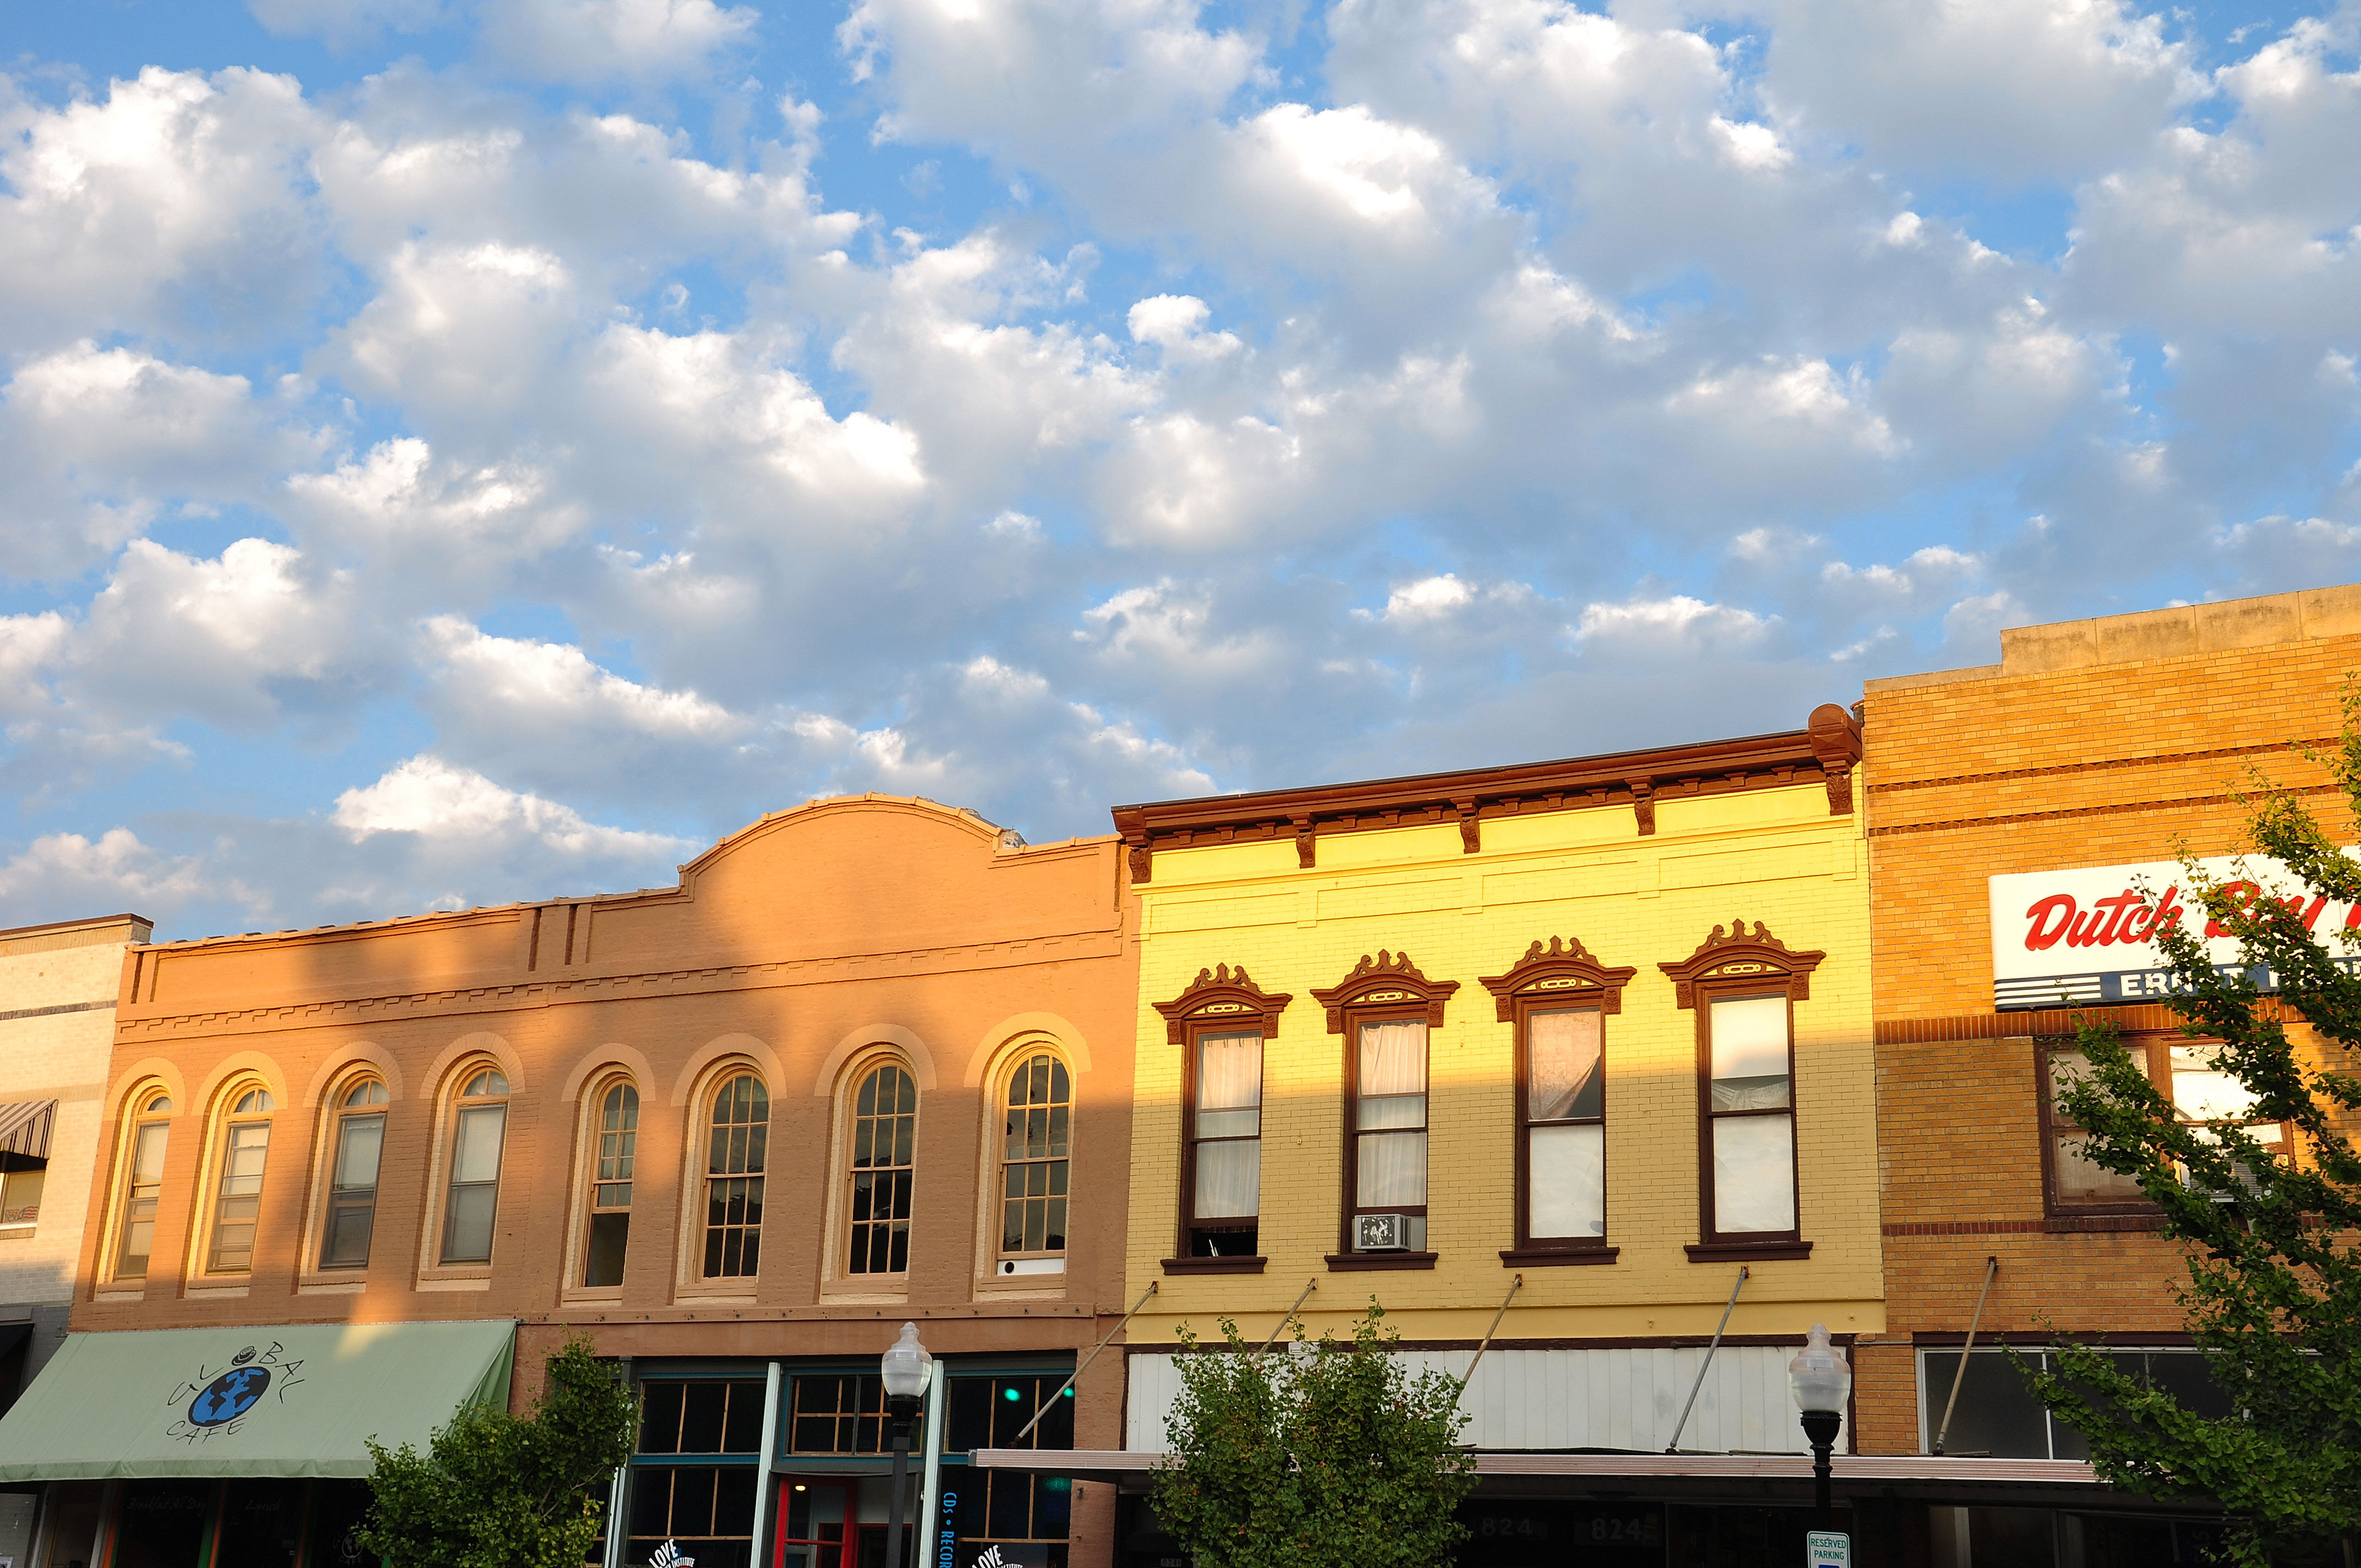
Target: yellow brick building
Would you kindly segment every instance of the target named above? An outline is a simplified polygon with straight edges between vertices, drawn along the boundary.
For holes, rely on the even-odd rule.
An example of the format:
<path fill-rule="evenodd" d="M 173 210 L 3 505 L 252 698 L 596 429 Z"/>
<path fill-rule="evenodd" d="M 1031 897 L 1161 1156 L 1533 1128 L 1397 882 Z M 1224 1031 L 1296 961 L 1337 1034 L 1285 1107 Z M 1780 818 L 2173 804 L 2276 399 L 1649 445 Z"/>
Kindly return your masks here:
<path fill-rule="evenodd" d="M 1211 1339 L 1224 1314 L 1259 1341 L 1297 1302 L 1311 1331 L 1342 1330 L 1377 1297 L 1413 1357 L 1461 1376 L 1497 1315 L 1499 1327 L 1465 1398 L 1479 1450 L 1666 1449 L 1743 1267 L 1728 1332 L 1680 1437 L 1683 1450 L 1799 1452 L 1805 1444 L 1784 1387 L 1784 1364 L 1816 1321 L 1843 1342 L 1883 1331 L 1865 845 L 1851 788 L 1860 731 L 1847 710 L 1828 704 L 1787 733 L 1623 755 L 1116 809 L 1142 917 L 1128 1294 L 1157 1291 L 1129 1330 L 1128 1448 L 1162 1449 L 1180 1324 Z M 1772 1056 L 1744 1063 L 1730 1003 L 1747 1003 Z M 1424 1191 L 1404 1176 L 1422 1117 Z M 1781 1179 L 1792 1181 L 1792 1216 L 1777 1211 Z M 1792 1138 L 1792 1164 L 1763 1155 Z M 1253 1159 L 1227 1146 L 1253 1132 Z M 1394 1235 L 1388 1208 L 1416 1223 Z"/>

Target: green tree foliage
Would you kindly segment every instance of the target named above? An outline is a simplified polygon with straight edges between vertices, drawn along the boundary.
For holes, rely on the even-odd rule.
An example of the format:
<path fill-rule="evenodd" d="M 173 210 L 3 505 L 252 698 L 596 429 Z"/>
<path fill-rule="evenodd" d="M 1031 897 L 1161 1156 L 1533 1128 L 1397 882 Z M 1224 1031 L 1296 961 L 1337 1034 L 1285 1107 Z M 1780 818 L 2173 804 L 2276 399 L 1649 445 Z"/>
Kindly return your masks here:
<path fill-rule="evenodd" d="M 1204 1349 L 1184 1331 L 1180 1396 L 1168 1421 L 1169 1460 L 1155 1478 L 1152 1500 L 1159 1519 L 1202 1568 L 1427 1568 L 1448 1562 L 1466 1531 L 1455 1509 L 1475 1483 L 1473 1456 L 1456 1445 L 1466 1417 L 1458 1408 L 1459 1381 L 1430 1370 L 1411 1378 L 1393 1351 L 1398 1341 L 1375 1299 L 1348 1341 L 1305 1339 L 1300 1322 L 1296 1347 L 1265 1354 L 1243 1341 L 1234 1321 L 1220 1320 L 1226 1348 Z"/>
<path fill-rule="evenodd" d="M 2288 1124 L 2293 1158 L 2278 1157 L 2244 1127 L 2187 1121 L 2108 1027 L 2079 1030 L 2092 1069 L 2059 1095 L 2063 1113 L 2092 1135 L 2086 1154 L 2103 1168 L 2136 1177 L 2185 1254 L 2189 1282 L 2176 1290 L 2191 1335 L 2236 1414 L 2210 1420 L 2118 1367 L 2099 1348 L 2060 1343 L 2048 1374 L 2019 1363 L 2037 1392 L 2062 1420 L 2086 1436 L 2104 1480 L 2154 1496 L 2218 1498 L 2230 1519 L 2224 1549 L 2234 1562 L 2258 1568 L 2273 1556 L 2361 1531 L 2361 1157 L 2344 1132 L 2361 1105 L 2361 1083 L 2345 1071 L 2361 1044 L 2361 980 L 2344 966 L 2361 952 L 2361 932 L 2312 930 L 2325 901 L 2361 903 L 2361 866 L 2342 852 L 2297 795 L 2257 778 L 2247 828 L 2255 851 L 2283 862 L 2309 893 L 2279 902 L 2246 877 L 2216 883 L 2185 855 L 2186 889 L 2220 932 L 2237 938 L 2246 967 L 2214 968 L 2202 938 L 2178 922 L 2158 925 L 2158 941 L 2182 992 L 2174 1002 L 2188 1036 L 2220 1043 L 2214 1062 L 2252 1094 L 2251 1121 Z M 2361 689 L 2347 682 L 2343 740 L 2334 752 L 2313 753 L 2361 818 Z M 2318 1049 L 2299 1050 L 2290 1024 L 2308 1023 Z M 2257 965 L 2278 978 L 2274 1002 L 2254 981 Z"/>
<path fill-rule="evenodd" d="M 547 1358 L 547 1387 L 527 1417 L 478 1406 L 462 1411 L 432 1436 L 429 1453 L 422 1456 L 408 1443 L 391 1452 L 370 1441 L 372 1504 L 357 1535 L 363 1548 L 398 1568 L 581 1568 L 597 1540 L 609 1478 L 632 1450 L 638 1415 L 636 1397 L 579 1337 Z"/>

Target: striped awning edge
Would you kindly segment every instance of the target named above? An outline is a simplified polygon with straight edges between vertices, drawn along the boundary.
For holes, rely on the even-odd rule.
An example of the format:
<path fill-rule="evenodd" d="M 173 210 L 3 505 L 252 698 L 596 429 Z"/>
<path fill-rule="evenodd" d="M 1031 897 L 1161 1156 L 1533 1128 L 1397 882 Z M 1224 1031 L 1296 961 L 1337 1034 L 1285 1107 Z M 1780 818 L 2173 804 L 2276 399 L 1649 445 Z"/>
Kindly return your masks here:
<path fill-rule="evenodd" d="M 57 1101 L 45 1101 L 0 1104 L 0 1152 L 44 1159 L 48 1158 Z"/>

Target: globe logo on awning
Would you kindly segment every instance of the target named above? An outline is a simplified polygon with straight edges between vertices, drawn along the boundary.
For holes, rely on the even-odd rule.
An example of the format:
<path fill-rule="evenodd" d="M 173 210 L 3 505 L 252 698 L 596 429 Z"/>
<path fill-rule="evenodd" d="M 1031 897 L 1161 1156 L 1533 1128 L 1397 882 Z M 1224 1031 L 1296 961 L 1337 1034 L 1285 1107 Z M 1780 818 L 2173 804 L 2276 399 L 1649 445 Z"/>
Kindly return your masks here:
<path fill-rule="evenodd" d="M 216 1427 L 236 1420 L 251 1409 L 266 1390 L 271 1378 L 269 1368 L 258 1365 L 246 1365 L 225 1372 L 205 1387 L 190 1405 L 187 1418 L 192 1425 L 200 1428 Z"/>

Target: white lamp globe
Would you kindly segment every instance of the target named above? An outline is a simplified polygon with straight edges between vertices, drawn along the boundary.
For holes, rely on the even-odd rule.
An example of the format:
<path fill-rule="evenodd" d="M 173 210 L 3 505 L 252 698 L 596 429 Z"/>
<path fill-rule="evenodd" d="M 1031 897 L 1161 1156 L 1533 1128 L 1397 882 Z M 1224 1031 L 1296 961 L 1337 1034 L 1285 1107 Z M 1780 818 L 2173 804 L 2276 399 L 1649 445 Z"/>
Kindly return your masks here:
<path fill-rule="evenodd" d="M 932 1356 L 919 1342 L 915 1323 L 906 1321 L 896 1341 L 883 1354 L 880 1365 L 881 1376 L 885 1393 L 891 1397 L 917 1398 L 923 1394 L 927 1386 Z"/>
<path fill-rule="evenodd" d="M 1841 1414 L 1846 1407 L 1853 1378 L 1842 1352 L 1830 1344 L 1826 1325 L 1817 1323 L 1811 1326 L 1805 1347 L 1792 1359 L 1789 1367 L 1790 1393 L 1799 1411 Z"/>

